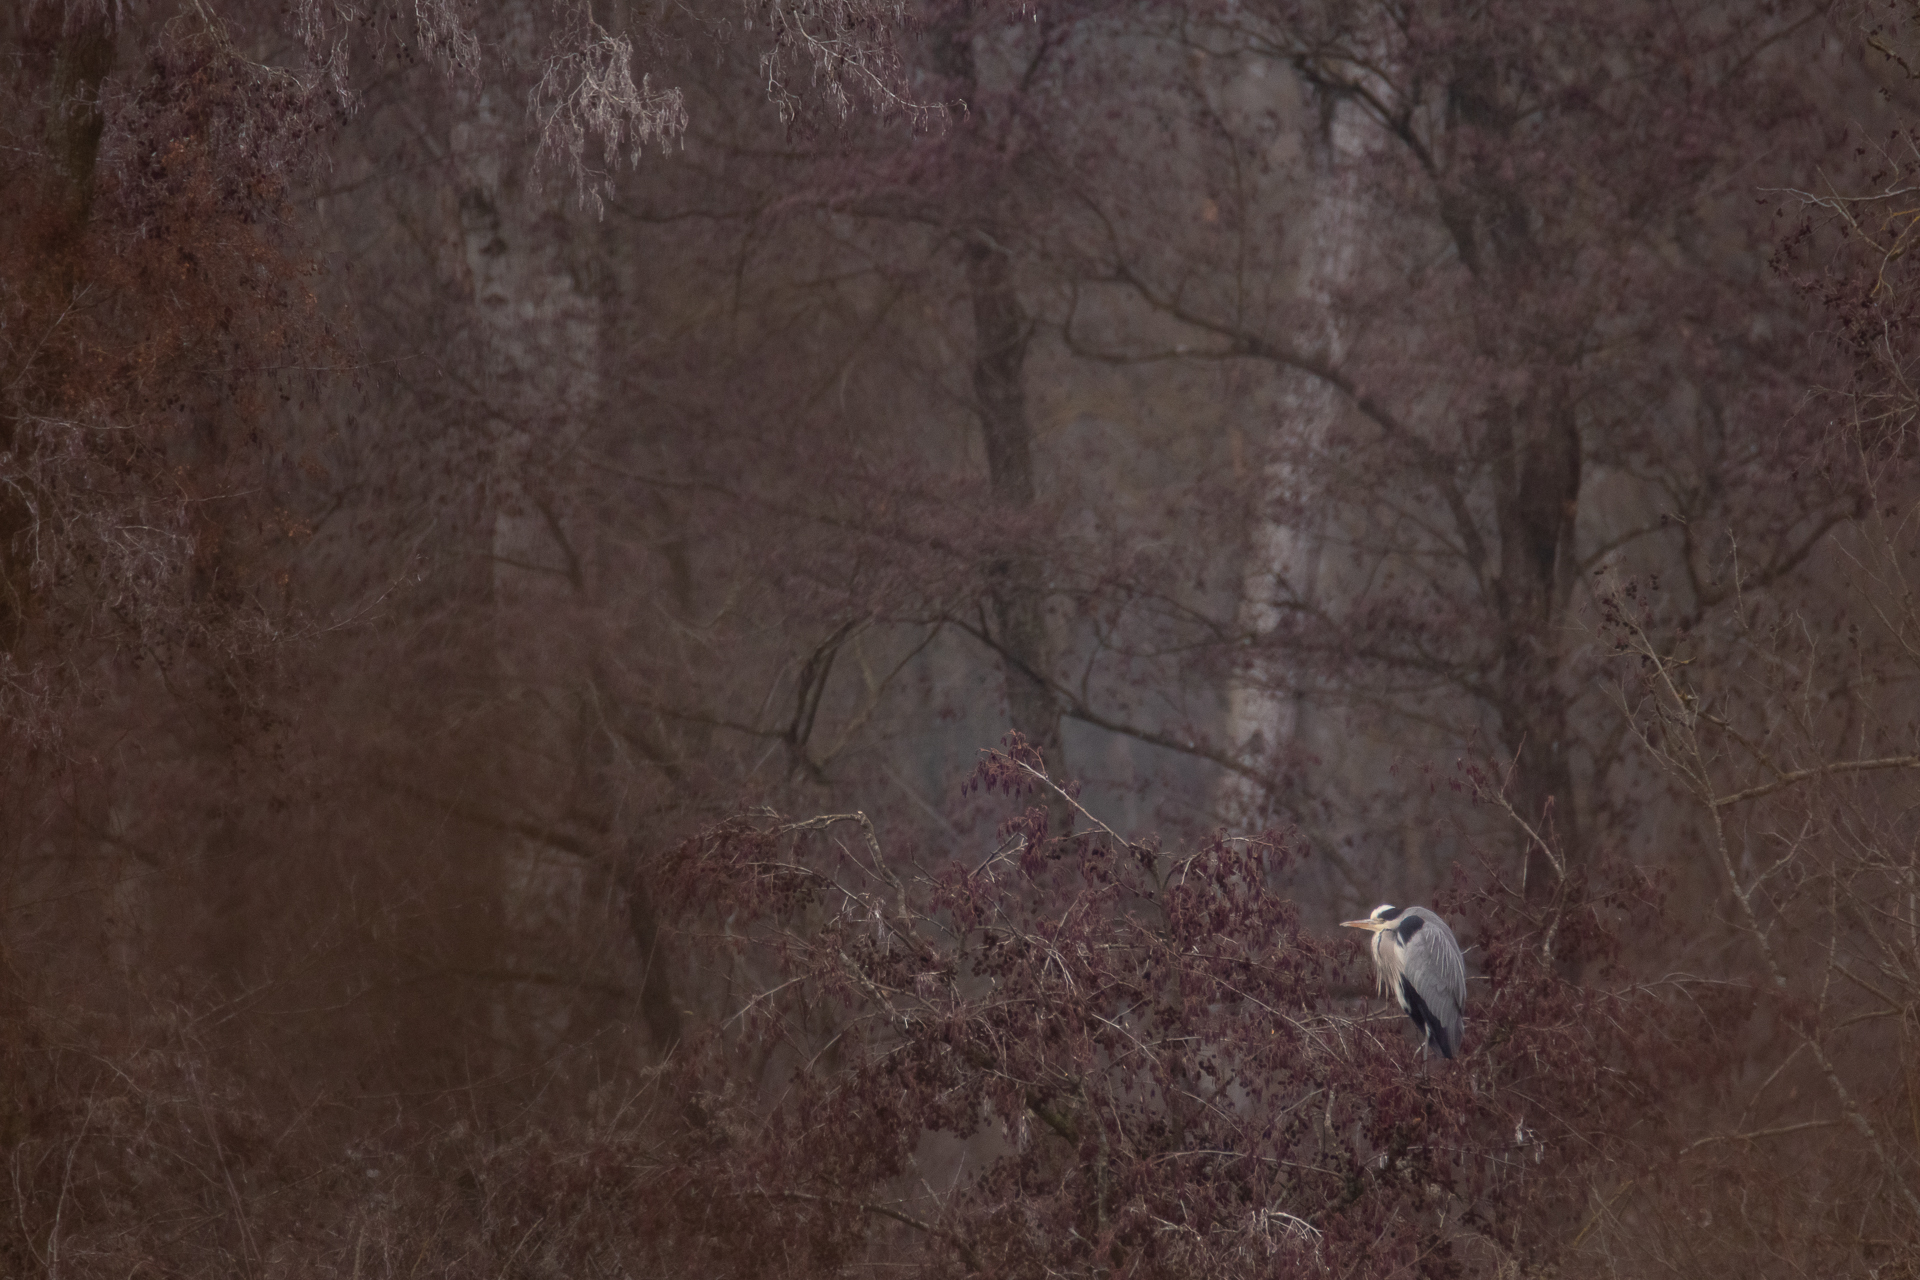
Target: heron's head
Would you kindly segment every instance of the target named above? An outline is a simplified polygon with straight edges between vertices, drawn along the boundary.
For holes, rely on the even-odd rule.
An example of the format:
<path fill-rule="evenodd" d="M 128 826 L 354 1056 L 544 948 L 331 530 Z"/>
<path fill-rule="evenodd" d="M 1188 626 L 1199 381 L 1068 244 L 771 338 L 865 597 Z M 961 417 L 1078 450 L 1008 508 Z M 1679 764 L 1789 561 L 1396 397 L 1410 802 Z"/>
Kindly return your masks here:
<path fill-rule="evenodd" d="M 1342 922 L 1342 927 L 1361 929 L 1376 933 L 1393 928 L 1404 909 L 1388 904 L 1381 904 L 1372 911 L 1367 918 Z"/>

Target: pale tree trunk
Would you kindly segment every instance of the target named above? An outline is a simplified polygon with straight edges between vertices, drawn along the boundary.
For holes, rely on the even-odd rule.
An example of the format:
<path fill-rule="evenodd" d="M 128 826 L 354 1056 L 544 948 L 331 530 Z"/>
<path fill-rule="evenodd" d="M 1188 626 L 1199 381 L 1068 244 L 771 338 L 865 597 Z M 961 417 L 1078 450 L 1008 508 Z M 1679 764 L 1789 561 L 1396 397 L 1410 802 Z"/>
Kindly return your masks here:
<path fill-rule="evenodd" d="M 1335 312 L 1337 293 L 1352 280 L 1360 258 L 1366 218 L 1356 179 L 1367 154 L 1368 126 L 1351 110 L 1329 102 L 1327 113 L 1313 123 L 1305 188 L 1314 194 L 1306 217 L 1295 293 L 1321 321 L 1300 343 L 1338 368 L 1345 348 Z M 1259 662 L 1228 691 L 1228 736 L 1238 755 L 1273 779 L 1292 761 L 1321 751 L 1315 705 L 1291 672 L 1279 669 L 1269 657 Z M 1263 519 L 1252 528 L 1241 593 L 1240 623 L 1251 634 L 1269 633 L 1283 621 L 1275 601 L 1288 595 L 1316 599 L 1339 584 L 1325 581 L 1326 530 L 1299 519 L 1287 521 Z M 1318 449 L 1334 434 L 1346 411 L 1345 398 L 1324 379 L 1295 373 L 1281 389 L 1277 414 L 1280 460 L 1267 465 L 1264 480 L 1269 490 L 1286 498 L 1285 508 L 1304 511 L 1313 481 L 1292 458 Z M 1237 822 L 1250 827 L 1302 819 L 1297 798 L 1276 784 L 1260 786 L 1236 775 L 1223 782 L 1222 809 Z"/>
<path fill-rule="evenodd" d="M 475 808 L 526 834 L 501 836 L 492 877 L 501 936 L 488 980 L 498 984 L 490 1009 L 500 1044 L 548 1050 L 567 1035 L 572 1016 L 566 986 L 581 976 L 574 940 L 597 935 L 605 925 L 588 910 L 608 869 L 590 841 L 580 841 L 571 811 L 580 779 L 580 693 L 589 670 L 585 618 L 592 569 L 566 538 L 542 467 L 601 410 L 601 304 L 586 287 L 594 246 L 565 206 L 565 191 L 538 191 L 531 172 L 534 150 L 523 91 L 507 73 L 465 94 L 454 136 L 462 255 L 471 280 L 483 421 L 474 424 L 485 487 L 473 553 L 486 566 L 467 580 L 482 593 L 481 656 L 493 694 L 483 779 L 501 784 L 469 798 Z M 518 2 L 500 9 L 502 59 L 510 69 L 525 69 L 536 55 L 531 8 Z"/>

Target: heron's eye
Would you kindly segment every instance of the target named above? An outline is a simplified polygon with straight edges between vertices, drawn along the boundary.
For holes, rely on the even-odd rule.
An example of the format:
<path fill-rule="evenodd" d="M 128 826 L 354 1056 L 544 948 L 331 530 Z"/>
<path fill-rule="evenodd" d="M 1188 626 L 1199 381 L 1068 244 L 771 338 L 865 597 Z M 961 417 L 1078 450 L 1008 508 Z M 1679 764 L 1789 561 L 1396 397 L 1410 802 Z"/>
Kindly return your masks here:
<path fill-rule="evenodd" d="M 1375 918 L 1381 920 L 1393 920 L 1400 916 L 1404 908 L 1396 907 L 1384 907 L 1376 911 Z"/>

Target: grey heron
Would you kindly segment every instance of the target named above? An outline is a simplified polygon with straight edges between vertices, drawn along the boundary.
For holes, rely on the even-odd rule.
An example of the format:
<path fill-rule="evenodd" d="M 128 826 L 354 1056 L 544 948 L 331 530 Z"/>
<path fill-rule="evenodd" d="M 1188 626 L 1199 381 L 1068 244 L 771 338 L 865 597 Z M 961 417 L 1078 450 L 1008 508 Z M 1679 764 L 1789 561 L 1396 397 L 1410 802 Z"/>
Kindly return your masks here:
<path fill-rule="evenodd" d="M 1448 1060 L 1456 1056 L 1461 1041 L 1466 990 L 1464 956 L 1450 928 L 1440 916 L 1425 907 L 1400 908 L 1384 903 L 1363 919 L 1343 922 L 1343 926 L 1373 932 L 1371 947 L 1381 995 L 1392 995 L 1430 1043 Z"/>

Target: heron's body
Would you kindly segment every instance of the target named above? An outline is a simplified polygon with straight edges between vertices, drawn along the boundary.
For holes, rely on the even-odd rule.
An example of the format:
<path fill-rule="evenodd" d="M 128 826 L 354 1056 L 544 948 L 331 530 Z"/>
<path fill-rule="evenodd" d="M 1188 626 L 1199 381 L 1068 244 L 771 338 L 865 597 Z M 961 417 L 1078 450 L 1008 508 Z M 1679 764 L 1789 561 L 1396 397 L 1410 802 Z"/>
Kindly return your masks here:
<path fill-rule="evenodd" d="M 1452 932 L 1443 919 L 1425 907 L 1398 908 L 1383 904 L 1363 920 L 1344 922 L 1344 926 L 1365 929 L 1373 933 L 1371 947 L 1381 994 L 1393 996 L 1433 1047 L 1450 1060 L 1458 1052 L 1463 1031 L 1466 993 L 1464 957 Z"/>

